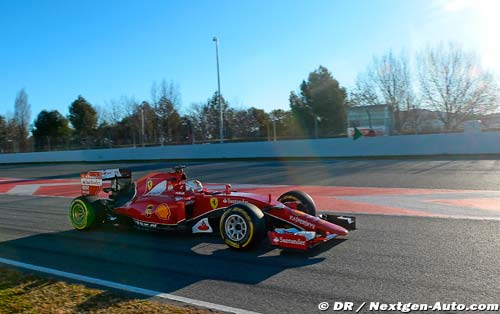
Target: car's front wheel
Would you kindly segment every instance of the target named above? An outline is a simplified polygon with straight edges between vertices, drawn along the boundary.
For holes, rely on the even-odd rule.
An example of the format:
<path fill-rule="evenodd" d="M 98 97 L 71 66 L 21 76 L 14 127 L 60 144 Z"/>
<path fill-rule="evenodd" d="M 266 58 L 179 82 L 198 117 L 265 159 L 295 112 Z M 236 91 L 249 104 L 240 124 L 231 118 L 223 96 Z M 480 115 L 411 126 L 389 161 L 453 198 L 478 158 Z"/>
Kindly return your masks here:
<path fill-rule="evenodd" d="M 265 218 L 263 213 L 259 208 L 254 205 L 246 203 L 238 203 L 229 207 L 224 213 L 221 218 L 219 226 L 221 236 L 225 243 L 230 247 L 239 250 L 244 250 L 252 248 L 259 243 L 265 235 Z"/>
<path fill-rule="evenodd" d="M 297 204 L 297 210 L 301 211 L 312 216 L 316 216 L 316 206 L 311 196 L 306 193 L 301 191 L 293 190 L 294 191 L 289 191 L 281 195 L 278 199 L 278 201 L 286 205 L 287 202 L 293 202 Z"/>

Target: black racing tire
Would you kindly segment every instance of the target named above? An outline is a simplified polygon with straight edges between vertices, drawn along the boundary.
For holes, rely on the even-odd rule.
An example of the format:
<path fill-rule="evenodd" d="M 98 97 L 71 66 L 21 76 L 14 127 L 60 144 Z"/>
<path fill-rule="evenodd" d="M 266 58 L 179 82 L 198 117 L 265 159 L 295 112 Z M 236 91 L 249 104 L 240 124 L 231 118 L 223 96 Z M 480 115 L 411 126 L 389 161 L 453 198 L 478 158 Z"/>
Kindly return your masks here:
<path fill-rule="evenodd" d="M 296 190 L 292 190 L 294 191 L 289 191 L 281 195 L 277 200 L 282 203 L 291 202 L 298 202 L 297 209 L 303 212 L 312 216 L 316 216 L 317 209 L 314 201 L 311 196 L 304 192 Z"/>
<path fill-rule="evenodd" d="M 69 219 L 74 229 L 83 231 L 91 229 L 101 224 L 103 219 L 103 215 L 102 208 L 96 204 L 91 203 L 87 198 L 81 196 L 74 199 L 71 203 L 69 210 Z"/>
<path fill-rule="evenodd" d="M 223 240 L 230 248 L 237 250 L 247 250 L 254 247 L 261 242 L 265 235 L 266 231 L 266 221 L 263 213 L 259 208 L 252 204 L 246 203 L 238 203 L 229 207 L 223 214 L 220 220 L 219 227 L 220 233 Z"/>

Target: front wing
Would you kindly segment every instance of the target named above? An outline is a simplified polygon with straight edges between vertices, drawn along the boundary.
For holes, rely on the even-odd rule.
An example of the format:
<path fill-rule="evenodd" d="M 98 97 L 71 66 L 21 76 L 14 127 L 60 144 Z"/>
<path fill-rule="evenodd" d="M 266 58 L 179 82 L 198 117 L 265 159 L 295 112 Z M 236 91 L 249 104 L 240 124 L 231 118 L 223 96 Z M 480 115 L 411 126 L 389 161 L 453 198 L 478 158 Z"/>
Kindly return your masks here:
<path fill-rule="evenodd" d="M 268 231 L 268 237 L 271 245 L 287 249 L 306 250 L 337 237 L 337 234 L 320 234 L 310 231 L 301 231 L 295 228 L 290 228 L 286 229 L 282 228 L 278 228 L 272 231 Z M 319 218 L 341 226 L 349 230 L 356 230 L 356 221 L 355 217 L 343 215 L 321 214 Z"/>

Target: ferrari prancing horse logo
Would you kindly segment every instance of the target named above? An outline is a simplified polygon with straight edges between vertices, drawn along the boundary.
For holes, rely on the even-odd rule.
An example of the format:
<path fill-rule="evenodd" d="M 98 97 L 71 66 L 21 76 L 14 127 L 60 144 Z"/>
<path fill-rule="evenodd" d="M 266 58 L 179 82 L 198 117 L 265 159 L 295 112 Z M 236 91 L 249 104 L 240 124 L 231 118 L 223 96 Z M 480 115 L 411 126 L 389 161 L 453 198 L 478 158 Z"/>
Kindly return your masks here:
<path fill-rule="evenodd" d="M 210 198 L 210 204 L 212 208 L 212 209 L 216 209 L 218 205 L 218 199 L 214 197 L 212 198 Z"/>
<path fill-rule="evenodd" d="M 150 179 L 147 180 L 147 184 L 146 186 L 148 191 L 152 189 L 153 185 L 153 181 Z"/>

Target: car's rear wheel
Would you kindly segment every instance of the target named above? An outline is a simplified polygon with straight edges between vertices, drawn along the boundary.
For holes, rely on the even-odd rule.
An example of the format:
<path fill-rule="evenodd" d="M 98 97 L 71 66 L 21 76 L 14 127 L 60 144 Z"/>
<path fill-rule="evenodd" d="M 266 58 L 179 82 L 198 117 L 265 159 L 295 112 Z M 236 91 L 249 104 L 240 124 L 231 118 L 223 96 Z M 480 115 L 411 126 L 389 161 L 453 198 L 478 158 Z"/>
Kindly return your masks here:
<path fill-rule="evenodd" d="M 101 216 L 100 209 L 95 206 L 84 197 L 78 197 L 73 200 L 70 206 L 69 213 L 69 219 L 73 227 L 78 230 L 87 230 L 99 224 L 101 220 L 100 218 Z"/>
<path fill-rule="evenodd" d="M 278 199 L 278 201 L 284 204 L 288 202 L 290 203 L 293 202 L 297 203 L 297 210 L 301 211 L 312 216 L 316 216 L 316 206 L 313 199 L 306 193 L 301 191 L 293 190 L 294 191 L 289 191 L 281 195 Z"/>
<path fill-rule="evenodd" d="M 244 250 L 249 249 L 260 243 L 265 234 L 265 218 L 263 213 L 259 208 L 254 205 L 245 203 L 238 203 L 229 207 L 222 216 L 219 225 L 220 233 L 223 240 L 230 247 L 239 250 Z"/>

